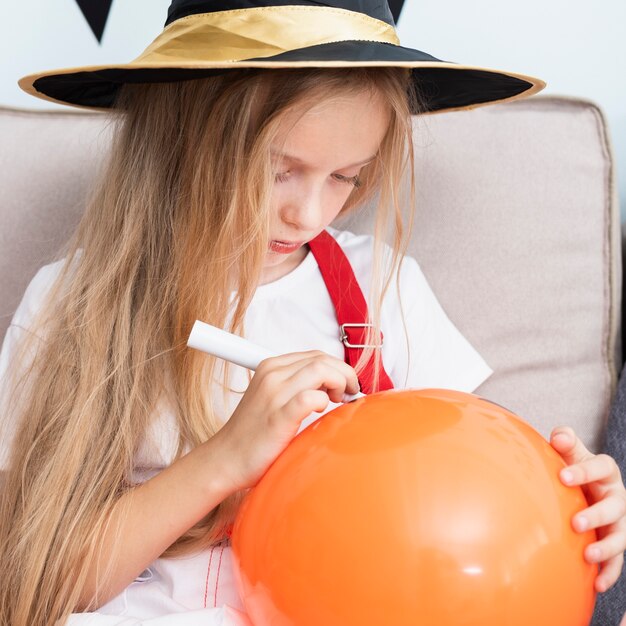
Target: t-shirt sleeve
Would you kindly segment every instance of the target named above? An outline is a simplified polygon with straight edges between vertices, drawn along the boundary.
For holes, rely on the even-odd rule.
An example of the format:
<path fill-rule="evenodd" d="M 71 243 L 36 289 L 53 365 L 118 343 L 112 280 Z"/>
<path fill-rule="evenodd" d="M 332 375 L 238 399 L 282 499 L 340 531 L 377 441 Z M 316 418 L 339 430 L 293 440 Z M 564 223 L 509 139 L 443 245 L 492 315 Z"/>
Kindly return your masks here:
<path fill-rule="evenodd" d="M 396 388 L 441 388 L 472 392 L 491 375 L 492 370 L 480 355 L 454 325 L 443 310 L 416 261 L 410 257 L 404 257 L 400 274 L 400 295 L 406 328 L 406 334 L 403 325 L 400 304 L 394 283 L 390 288 L 382 314 L 382 323 L 384 336 L 383 351 L 383 362 Z"/>
<path fill-rule="evenodd" d="M 41 268 L 29 284 L 6 332 L 0 352 L 0 471 L 6 471 L 17 426 L 15 398 L 11 398 L 15 381 L 19 381 L 22 375 L 31 364 L 42 341 L 33 326 L 34 319 L 42 305 L 44 299 L 57 276 L 61 267 L 61 261 Z M 35 333 L 35 340 L 31 345 L 30 351 L 23 355 L 22 360 L 18 362 L 17 351 L 19 346 L 26 336 Z"/>

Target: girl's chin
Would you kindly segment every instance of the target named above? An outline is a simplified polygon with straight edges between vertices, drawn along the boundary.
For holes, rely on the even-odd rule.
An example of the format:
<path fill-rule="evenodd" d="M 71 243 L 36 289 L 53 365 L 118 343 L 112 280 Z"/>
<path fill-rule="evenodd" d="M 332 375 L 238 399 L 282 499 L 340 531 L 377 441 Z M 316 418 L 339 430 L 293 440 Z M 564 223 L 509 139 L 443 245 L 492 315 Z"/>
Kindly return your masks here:
<path fill-rule="evenodd" d="M 262 273 L 262 282 L 270 282 L 279 278 L 287 274 L 300 264 L 307 255 L 308 249 L 306 245 L 303 245 L 290 254 L 281 253 L 277 253 L 270 250 L 267 251 Z"/>
<path fill-rule="evenodd" d="M 301 254 L 300 249 L 296 249 L 295 251 L 289 253 L 281 252 L 276 252 L 270 249 L 269 248 L 266 254 L 265 261 L 266 266 L 275 266 L 283 264 L 290 264 L 297 261 Z"/>

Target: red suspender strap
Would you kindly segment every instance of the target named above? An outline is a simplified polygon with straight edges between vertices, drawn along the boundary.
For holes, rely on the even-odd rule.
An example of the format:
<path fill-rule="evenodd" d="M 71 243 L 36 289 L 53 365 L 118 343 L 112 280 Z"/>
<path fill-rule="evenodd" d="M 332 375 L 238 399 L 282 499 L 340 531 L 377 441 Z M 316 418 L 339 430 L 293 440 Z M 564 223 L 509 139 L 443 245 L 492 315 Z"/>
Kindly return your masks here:
<path fill-rule="evenodd" d="M 345 361 L 354 368 L 365 345 L 367 327 L 369 326 L 367 304 L 349 261 L 340 246 L 327 231 L 322 231 L 316 238 L 310 241 L 308 245 L 317 262 L 335 309 L 337 318 L 341 331 L 341 339 L 344 344 Z M 366 394 L 374 391 L 374 354 L 372 356 L 359 376 L 360 389 Z M 378 390 L 393 389 L 393 384 L 380 362 Z"/>

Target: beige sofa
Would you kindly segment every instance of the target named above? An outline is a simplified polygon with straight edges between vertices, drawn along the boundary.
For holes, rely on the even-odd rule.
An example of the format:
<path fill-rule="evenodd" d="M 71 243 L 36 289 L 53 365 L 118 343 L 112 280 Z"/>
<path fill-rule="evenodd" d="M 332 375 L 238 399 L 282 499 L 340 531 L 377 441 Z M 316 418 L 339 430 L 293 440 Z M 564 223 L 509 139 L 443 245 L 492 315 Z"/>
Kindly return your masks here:
<path fill-rule="evenodd" d="M 621 362 L 620 330 L 621 276 L 619 222 L 611 148 L 604 118 L 595 104 L 579 100 L 553 97 L 538 97 L 525 101 L 420 118 L 415 121 L 415 142 L 417 150 L 418 214 L 410 252 L 417 257 L 447 313 L 487 360 L 495 372 L 478 393 L 517 412 L 546 435 L 555 424 L 572 424 L 590 448 L 599 449 Z M 74 112 L 37 112 L 0 109 L 0 297 L 0 338 L 28 282 L 40 265 L 50 261 L 81 213 L 85 195 L 110 138 L 106 115 Z M 359 232 L 370 228 L 371 215 L 366 213 L 346 226 Z"/>

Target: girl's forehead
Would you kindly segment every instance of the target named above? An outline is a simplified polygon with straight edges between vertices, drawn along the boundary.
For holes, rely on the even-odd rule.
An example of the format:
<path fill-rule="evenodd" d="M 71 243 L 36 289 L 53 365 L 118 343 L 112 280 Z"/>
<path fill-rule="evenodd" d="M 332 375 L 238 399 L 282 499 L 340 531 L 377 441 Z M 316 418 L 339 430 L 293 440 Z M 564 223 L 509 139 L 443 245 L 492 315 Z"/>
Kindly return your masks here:
<path fill-rule="evenodd" d="M 286 114 L 279 125 L 277 136 L 272 146 L 272 152 L 276 156 L 303 166 L 309 165 L 314 166 L 326 162 L 336 162 L 343 167 L 361 164 L 370 160 L 377 152 L 389 123 L 389 113 L 380 98 L 372 98 L 369 94 L 363 93 L 349 97 L 333 98 L 304 109 L 295 109 Z"/>
<path fill-rule="evenodd" d="M 371 88 L 365 89 L 337 94 L 314 90 L 294 103 L 286 113 L 285 117 L 296 121 L 304 118 L 309 122 L 317 118 L 328 118 L 340 116 L 355 110 L 361 115 L 378 115 L 387 111 L 389 107 L 384 98 L 377 90 Z"/>

